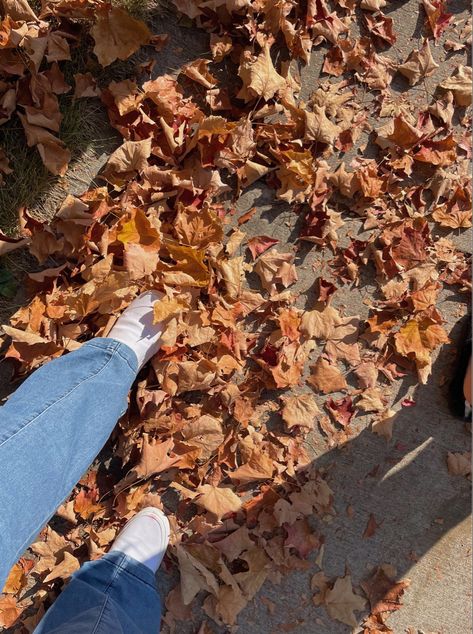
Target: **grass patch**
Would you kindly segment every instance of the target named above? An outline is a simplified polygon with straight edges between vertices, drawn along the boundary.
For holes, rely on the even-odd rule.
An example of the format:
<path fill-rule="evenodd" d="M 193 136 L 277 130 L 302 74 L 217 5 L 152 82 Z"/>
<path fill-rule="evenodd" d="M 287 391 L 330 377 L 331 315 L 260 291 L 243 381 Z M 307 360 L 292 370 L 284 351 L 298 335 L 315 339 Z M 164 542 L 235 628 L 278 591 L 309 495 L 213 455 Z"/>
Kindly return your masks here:
<path fill-rule="evenodd" d="M 58 185 L 64 180 L 49 173 L 43 164 L 36 148 L 27 146 L 24 131 L 17 116 L 2 126 L 2 147 L 8 156 L 13 173 L 5 177 L 4 185 L 0 189 L 0 227 L 6 234 L 13 234 L 18 226 L 18 210 L 25 205 L 35 215 L 44 218 L 52 213 L 52 204 L 65 195 L 65 190 Z M 111 144 L 114 148 L 117 144 L 115 137 L 108 126 L 108 122 L 101 103 L 96 99 L 86 99 L 74 100 L 71 96 L 65 95 L 60 98 L 60 106 L 63 117 L 59 136 L 72 152 L 71 167 L 78 163 L 89 149 L 97 153 L 101 151 L 109 151 Z M 56 195 L 51 196 L 52 190 L 57 187 Z"/>

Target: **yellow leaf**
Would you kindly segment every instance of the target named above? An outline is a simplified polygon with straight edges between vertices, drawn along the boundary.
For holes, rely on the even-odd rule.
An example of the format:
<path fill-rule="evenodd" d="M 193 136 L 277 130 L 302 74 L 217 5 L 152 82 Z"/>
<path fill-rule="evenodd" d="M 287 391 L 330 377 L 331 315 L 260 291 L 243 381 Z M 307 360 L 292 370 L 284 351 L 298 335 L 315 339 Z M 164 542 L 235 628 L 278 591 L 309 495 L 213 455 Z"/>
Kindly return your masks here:
<path fill-rule="evenodd" d="M 125 218 L 121 220 L 117 235 L 117 239 L 124 244 L 135 243 L 151 250 L 155 250 L 159 247 L 160 241 L 160 235 L 156 228 L 151 225 L 151 223 L 143 211 L 139 209 L 135 209 L 132 213 Z"/>
<path fill-rule="evenodd" d="M 159 323 L 165 320 L 178 315 L 185 310 L 189 309 L 189 305 L 184 300 L 177 297 L 164 297 L 154 304 L 154 323 Z"/>
<path fill-rule="evenodd" d="M 396 349 L 401 355 L 414 358 L 419 368 L 429 364 L 432 351 L 441 344 L 450 342 L 447 334 L 441 325 L 434 322 L 430 318 L 426 318 L 419 320 L 409 320 L 400 330 L 395 336 L 395 341 Z"/>
<path fill-rule="evenodd" d="M 185 274 L 186 281 L 189 285 L 203 287 L 207 286 L 210 279 L 210 275 L 207 266 L 204 262 L 205 255 L 205 251 L 192 248 L 193 247 L 182 246 L 175 242 L 167 240 L 165 244 L 172 258 L 176 261 L 176 265 L 167 270 L 179 272 Z"/>

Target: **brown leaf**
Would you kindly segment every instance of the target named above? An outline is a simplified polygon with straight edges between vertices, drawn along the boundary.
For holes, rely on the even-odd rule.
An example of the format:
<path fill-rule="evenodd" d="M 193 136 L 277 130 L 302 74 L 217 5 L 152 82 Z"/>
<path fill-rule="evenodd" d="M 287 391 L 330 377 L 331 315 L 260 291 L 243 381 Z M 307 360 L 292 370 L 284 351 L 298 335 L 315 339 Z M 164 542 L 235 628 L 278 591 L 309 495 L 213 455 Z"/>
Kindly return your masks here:
<path fill-rule="evenodd" d="M 378 435 L 382 436 L 388 441 L 390 441 L 392 437 L 392 430 L 394 421 L 397 416 L 397 412 L 393 410 L 389 409 L 380 415 L 379 419 L 372 423 L 372 431 Z"/>
<path fill-rule="evenodd" d="M 261 97 L 266 100 L 273 98 L 277 92 L 286 88 L 286 80 L 276 72 L 271 57 L 269 44 L 265 43 L 264 47 L 258 57 L 254 59 L 249 51 L 244 52 L 238 73 L 243 82 L 243 87 L 237 96 L 248 101 L 257 97 Z"/>
<path fill-rule="evenodd" d="M 398 610 L 402 607 L 401 599 L 404 592 L 410 585 L 410 580 L 405 580 L 397 582 L 392 580 L 381 566 L 375 570 L 370 578 L 364 581 L 361 585 L 369 600 L 372 615 L 377 615 L 386 612 L 392 612 Z"/>
<path fill-rule="evenodd" d="M 73 572 L 79 569 L 80 565 L 78 559 L 68 552 L 64 552 L 64 557 L 62 561 L 53 568 L 51 572 L 43 579 L 44 584 L 59 578 L 64 580 L 69 578 Z"/>
<path fill-rule="evenodd" d="M 431 76 L 439 66 L 435 61 L 432 56 L 430 48 L 429 41 L 426 39 L 421 49 L 412 51 L 405 62 L 398 67 L 398 71 L 408 79 L 411 86 L 415 85 L 418 82 L 425 77 Z"/>
<path fill-rule="evenodd" d="M 21 590 L 26 584 L 26 577 L 23 569 L 21 565 L 17 563 L 13 567 L 10 571 L 4 586 L 2 592 L 6 594 L 18 594 Z"/>
<path fill-rule="evenodd" d="M 366 527 L 363 533 L 363 539 L 366 539 L 372 537 L 380 526 L 377 522 L 373 514 L 370 514 Z"/>
<path fill-rule="evenodd" d="M 292 429 L 295 426 L 300 426 L 313 430 L 315 421 L 320 414 L 320 411 L 313 396 L 309 394 L 302 394 L 297 396 L 282 397 L 283 406 L 281 414 L 284 421 L 288 429 Z"/>
<path fill-rule="evenodd" d="M 350 574 L 337 579 L 332 589 L 329 589 L 325 595 L 324 604 L 330 617 L 335 619 L 352 627 L 356 627 L 358 622 L 354 614 L 355 611 L 360 611 L 364 609 L 366 602 L 363 598 L 353 592 Z"/>
<path fill-rule="evenodd" d="M 101 93 L 98 87 L 95 79 L 91 73 L 87 72 L 88 73 L 78 73 L 74 74 L 75 89 L 74 94 L 74 98 L 98 97 Z"/>
<path fill-rule="evenodd" d="M 330 145 L 333 144 L 338 137 L 341 131 L 340 127 L 332 122 L 327 116 L 325 107 L 314 104 L 312 112 L 308 110 L 305 111 L 305 138 Z"/>
<path fill-rule="evenodd" d="M 133 469 L 133 473 L 136 479 L 146 479 L 154 475 L 162 472 L 170 468 L 179 460 L 179 456 L 174 455 L 171 458 L 170 453 L 174 446 L 173 438 L 160 442 L 150 440 L 148 434 L 143 434 L 143 443 L 141 457 L 139 462 Z"/>
<path fill-rule="evenodd" d="M 43 163 L 52 174 L 62 176 L 66 173 L 71 156 L 70 152 L 62 141 L 56 137 L 44 128 L 31 124 L 25 115 L 18 113 L 20 119 L 25 130 L 27 141 L 29 147 L 36 146 L 40 154 Z"/>
<path fill-rule="evenodd" d="M 4 597 L 0 597 L 0 627 L 11 628 L 16 622 L 24 610 L 24 608 L 17 603 L 16 599 L 12 596 L 8 595 Z"/>
<path fill-rule="evenodd" d="M 472 102 L 472 70 L 470 66 L 459 65 L 453 75 L 440 84 L 440 88 L 447 90 L 452 92 L 456 103 L 461 106 L 469 106 Z"/>
<path fill-rule="evenodd" d="M 31 8 L 27 0 L 2 0 L 3 8 L 5 15 L 8 15 L 12 20 L 17 21 L 30 21 L 37 22 L 38 20 L 37 16 Z"/>
<path fill-rule="evenodd" d="M 240 509 L 242 504 L 241 500 L 230 488 L 213 486 L 205 483 L 197 488 L 198 497 L 194 498 L 194 503 L 212 513 L 219 522 L 227 513 L 235 513 Z"/>
<path fill-rule="evenodd" d="M 103 177 L 111 183 L 120 187 L 124 185 L 129 179 L 134 177 L 138 173 L 148 167 L 148 159 L 151 154 L 151 138 L 138 141 L 126 141 L 111 155 L 102 173 Z"/>
<path fill-rule="evenodd" d="M 383 410 L 386 404 L 381 391 L 380 387 L 372 387 L 366 389 L 356 403 L 357 408 L 358 408 L 365 412 L 378 412 Z"/>
<path fill-rule="evenodd" d="M 281 242 L 277 239 L 262 235 L 263 236 L 255 236 L 248 240 L 248 247 L 251 252 L 254 261 L 260 255 L 276 244 Z"/>
<path fill-rule="evenodd" d="M 333 420 L 343 427 L 345 427 L 350 424 L 351 420 L 355 414 L 355 408 L 354 408 L 351 396 L 347 396 L 336 401 L 332 398 L 328 399 L 325 404 L 326 407 Z"/>
<path fill-rule="evenodd" d="M 400 354 L 414 359 L 418 368 L 423 368 L 430 365 L 432 351 L 433 352 L 440 344 L 449 342 L 449 338 L 442 326 L 429 318 L 426 317 L 418 319 L 410 319 L 406 324 L 401 327 L 399 331 L 395 336 L 395 343 L 396 349 Z"/>
<path fill-rule="evenodd" d="M 204 59 L 197 59 L 185 65 L 181 68 L 181 73 L 208 89 L 215 87 L 217 83 L 216 78 L 209 72 L 208 67 L 211 61 Z"/>
<path fill-rule="evenodd" d="M 348 387 L 345 378 L 336 365 L 332 365 L 331 363 L 321 356 L 317 360 L 314 366 L 311 366 L 311 375 L 307 382 L 317 391 L 319 391 L 325 394 L 341 391 Z"/>
<path fill-rule="evenodd" d="M 447 462 L 448 470 L 451 475 L 456 475 L 467 476 L 471 474 L 471 452 L 456 453 L 448 452 L 447 457 Z"/>
<path fill-rule="evenodd" d="M 94 51 L 101 66 L 107 66 L 117 59 L 125 60 L 138 50 L 142 46 L 148 43 L 151 38 L 151 33 L 148 28 L 143 22 L 132 17 L 123 9 L 108 4 L 102 9 L 96 9 L 96 21 L 90 31 L 95 42 Z"/>

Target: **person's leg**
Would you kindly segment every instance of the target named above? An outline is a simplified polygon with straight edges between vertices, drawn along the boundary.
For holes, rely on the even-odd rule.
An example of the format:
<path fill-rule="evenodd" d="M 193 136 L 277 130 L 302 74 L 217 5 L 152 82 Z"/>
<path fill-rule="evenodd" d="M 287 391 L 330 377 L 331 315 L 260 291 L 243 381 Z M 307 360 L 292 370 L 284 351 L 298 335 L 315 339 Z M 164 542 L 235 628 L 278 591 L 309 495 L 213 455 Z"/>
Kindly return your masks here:
<path fill-rule="evenodd" d="M 111 551 L 100 560 L 86 563 L 73 576 L 70 582 L 46 614 L 36 629 L 34 634 L 158 634 L 160 628 L 161 606 L 155 582 L 155 575 L 165 553 L 169 538 L 169 523 L 162 512 L 153 508 L 146 508 L 130 520 L 118 537 Z"/>
<path fill-rule="evenodd" d="M 464 383 L 463 387 L 464 395 L 466 401 L 470 407 L 473 405 L 472 400 L 472 382 L 471 359 L 471 355 L 470 358 L 465 376 Z"/>
<path fill-rule="evenodd" d="M 450 409 L 453 415 L 464 420 L 471 421 L 472 391 L 471 361 L 472 345 L 472 330 L 471 313 L 463 318 L 459 326 L 460 332 L 456 358 L 454 362 L 453 370 L 449 388 L 449 403 Z"/>
<path fill-rule="evenodd" d="M 139 368 L 156 349 L 162 328 L 152 325 L 152 305 L 161 295 L 148 293 L 134 301 L 118 321 L 116 338 L 98 338 L 88 342 L 79 349 L 47 364 L 32 374 L 0 409 L 0 589 L 4 583 L 11 567 L 67 496 L 105 444 L 119 417 L 126 409 L 128 392 Z M 114 328 L 109 336 L 114 336 Z"/>

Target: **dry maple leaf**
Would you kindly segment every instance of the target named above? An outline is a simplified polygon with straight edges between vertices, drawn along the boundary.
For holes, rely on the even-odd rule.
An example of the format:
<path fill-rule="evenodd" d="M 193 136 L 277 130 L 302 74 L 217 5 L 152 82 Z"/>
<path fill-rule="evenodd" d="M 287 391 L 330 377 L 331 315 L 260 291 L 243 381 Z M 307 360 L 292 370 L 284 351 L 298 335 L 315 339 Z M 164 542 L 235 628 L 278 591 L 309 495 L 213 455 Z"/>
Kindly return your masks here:
<path fill-rule="evenodd" d="M 440 88 L 450 91 L 453 93 L 456 103 L 461 106 L 469 106 L 472 102 L 472 70 L 470 66 L 459 65 L 453 75 L 440 84 Z"/>
<path fill-rule="evenodd" d="M 384 437 L 387 441 L 391 441 L 392 437 L 393 424 L 397 416 L 397 412 L 394 410 L 388 409 L 380 415 L 378 419 L 372 423 L 372 431 L 378 435 Z"/>
<path fill-rule="evenodd" d="M 44 578 L 43 582 L 47 583 L 56 579 L 66 579 L 70 577 L 73 572 L 79 569 L 80 565 L 78 559 L 68 552 L 64 552 L 64 556 L 63 560 L 54 567 L 48 575 Z"/>
<path fill-rule="evenodd" d="M 203 484 L 197 488 L 198 497 L 194 498 L 194 503 L 213 514 L 220 522 L 222 518 L 229 513 L 235 513 L 242 507 L 242 501 L 229 487 L 218 487 L 207 484 Z"/>
<path fill-rule="evenodd" d="M 151 154 L 151 138 L 138 141 L 126 141 L 110 156 L 105 167 L 102 172 L 102 176 L 110 182 L 120 188 L 131 178 L 143 170 L 148 166 L 148 159 Z"/>
<path fill-rule="evenodd" d="M 273 98 L 277 92 L 283 90 L 286 86 L 286 79 L 277 73 L 272 61 L 269 43 L 265 43 L 258 57 L 255 60 L 248 51 L 244 51 L 238 74 L 243 82 L 243 87 L 238 96 L 248 101 L 256 97 L 261 97 L 266 100 Z"/>
<path fill-rule="evenodd" d="M 182 598 L 184 605 L 190 604 L 195 596 L 204 589 L 214 594 L 218 594 L 218 582 L 214 575 L 182 545 L 179 544 L 176 549 L 177 558 L 178 558 L 181 582 L 180 585 Z"/>
<path fill-rule="evenodd" d="M 309 394 L 303 394 L 296 396 L 280 397 L 283 403 L 283 407 L 281 413 L 283 419 L 288 429 L 292 429 L 295 425 L 313 430 L 315 421 L 320 414 L 320 411 L 313 396 Z"/>
<path fill-rule="evenodd" d="M 332 588 L 327 591 L 324 598 L 324 604 L 330 617 L 342 622 L 352 627 L 356 627 L 358 622 L 355 616 L 354 612 L 363 610 L 366 604 L 366 600 L 353 592 L 352 584 L 350 575 L 345 575 L 347 576 L 338 578 Z"/>
<path fill-rule="evenodd" d="M 405 62 L 398 67 L 398 71 L 408 79 L 411 86 L 415 85 L 418 82 L 425 77 L 431 76 L 439 66 L 433 58 L 430 48 L 429 41 L 426 39 L 421 49 L 412 51 Z"/>
<path fill-rule="evenodd" d="M 401 599 L 405 590 L 410 586 L 410 580 L 405 580 L 396 582 L 391 579 L 386 572 L 383 565 L 374 571 L 370 578 L 364 581 L 361 585 L 369 600 L 372 615 L 376 616 L 385 612 L 390 612 L 398 610 L 402 607 Z"/>
<path fill-rule="evenodd" d="M 437 40 L 448 26 L 454 15 L 445 12 L 446 0 L 422 0 L 422 4 L 427 15 L 427 20 L 434 36 L 434 39 Z"/>
<path fill-rule="evenodd" d="M 22 566 L 17 562 L 10 571 L 2 591 L 5 594 L 10 594 L 17 595 L 26 584 L 26 577 Z"/>
<path fill-rule="evenodd" d="M 422 368 L 430 364 L 431 356 L 432 352 L 440 345 L 450 341 L 447 334 L 441 325 L 426 317 L 418 319 L 412 319 L 402 326 L 398 333 L 394 335 L 396 350 L 401 354 L 415 359 L 418 368 Z"/>
<path fill-rule="evenodd" d="M 0 598 L 0 627 L 11 628 L 16 622 L 22 613 L 24 608 L 18 604 L 16 599 L 12 595 L 7 595 Z"/>
<path fill-rule="evenodd" d="M 94 51 L 101 66 L 107 66 L 117 59 L 125 60 L 138 50 L 141 46 L 148 43 L 151 38 L 151 33 L 148 28 L 143 22 L 132 17 L 123 9 L 109 5 L 102 8 L 96 9 L 96 20 L 90 31 L 95 41 Z"/>
<path fill-rule="evenodd" d="M 281 242 L 277 239 L 262 235 L 263 236 L 255 236 L 249 239 L 247 243 L 250 251 L 254 260 L 260 255 L 276 244 Z"/>
<path fill-rule="evenodd" d="M 317 391 L 321 391 L 325 394 L 341 391 L 348 387 L 345 378 L 337 366 L 332 364 L 327 360 L 321 356 L 317 360 L 314 366 L 311 366 L 311 375 L 307 382 Z"/>
<path fill-rule="evenodd" d="M 217 83 L 216 78 L 208 71 L 209 60 L 199 59 L 188 63 L 181 68 L 181 73 L 208 89 L 215 87 Z"/>
<path fill-rule="evenodd" d="M 160 473 L 170 468 L 179 460 L 179 456 L 174 455 L 171 458 L 170 453 L 174 446 L 174 442 L 172 438 L 168 439 L 163 442 L 154 442 L 150 440 L 148 434 L 143 434 L 143 443 L 141 457 L 139 462 L 133 469 L 131 473 L 135 476 L 135 479 L 146 479 L 158 473 Z"/>
<path fill-rule="evenodd" d="M 363 533 L 363 539 L 371 538 L 376 532 L 376 531 L 381 525 L 377 523 L 375 516 L 372 514 L 370 514 L 369 517 L 366 527 Z"/>
<path fill-rule="evenodd" d="M 447 457 L 447 462 L 448 470 L 451 475 L 456 475 L 467 476 L 471 474 L 472 469 L 471 460 L 472 456 L 471 452 L 456 453 L 448 452 Z"/>

